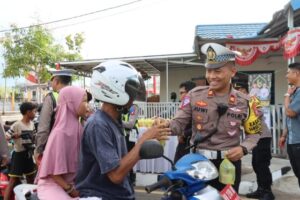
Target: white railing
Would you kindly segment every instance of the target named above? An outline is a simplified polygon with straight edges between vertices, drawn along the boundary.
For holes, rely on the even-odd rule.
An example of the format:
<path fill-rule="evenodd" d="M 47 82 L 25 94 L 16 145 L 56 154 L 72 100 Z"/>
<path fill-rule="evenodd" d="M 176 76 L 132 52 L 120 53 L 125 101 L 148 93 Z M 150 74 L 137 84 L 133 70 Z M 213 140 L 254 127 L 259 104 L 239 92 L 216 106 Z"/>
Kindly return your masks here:
<path fill-rule="evenodd" d="M 138 104 L 139 108 L 139 118 L 151 118 L 157 116 L 171 119 L 179 108 L 180 104 L 179 102 L 174 102 L 176 103 L 170 102 L 148 103 L 143 103 L 139 102 Z M 286 157 L 286 152 L 285 150 L 283 151 L 278 147 L 278 143 L 279 137 L 282 131 L 285 126 L 285 120 L 284 107 L 281 105 L 272 105 L 268 108 L 270 108 L 270 129 L 273 136 L 272 149 L 272 153 L 279 156 Z"/>

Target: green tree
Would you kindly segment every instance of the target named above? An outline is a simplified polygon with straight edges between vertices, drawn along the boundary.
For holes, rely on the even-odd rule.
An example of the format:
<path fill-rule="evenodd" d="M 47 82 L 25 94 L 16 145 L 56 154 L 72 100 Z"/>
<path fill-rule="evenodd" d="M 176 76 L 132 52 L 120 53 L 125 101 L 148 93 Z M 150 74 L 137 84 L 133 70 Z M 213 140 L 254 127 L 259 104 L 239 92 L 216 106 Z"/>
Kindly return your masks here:
<path fill-rule="evenodd" d="M 83 33 L 77 33 L 73 36 L 69 34 L 66 38 L 67 51 L 61 44 L 55 44 L 54 38 L 49 30 L 42 26 L 32 26 L 27 29 L 20 29 L 16 26 L 12 24 L 12 31 L 6 34 L 2 42 L 4 49 L 3 57 L 5 58 L 6 67 L 3 73 L 3 77 L 26 77 L 31 70 L 37 75 L 38 83 L 43 83 L 49 80 L 50 75 L 47 70 L 48 66 L 54 68 L 57 61 L 72 61 L 81 59 L 80 51 L 82 43 L 84 42 Z"/>

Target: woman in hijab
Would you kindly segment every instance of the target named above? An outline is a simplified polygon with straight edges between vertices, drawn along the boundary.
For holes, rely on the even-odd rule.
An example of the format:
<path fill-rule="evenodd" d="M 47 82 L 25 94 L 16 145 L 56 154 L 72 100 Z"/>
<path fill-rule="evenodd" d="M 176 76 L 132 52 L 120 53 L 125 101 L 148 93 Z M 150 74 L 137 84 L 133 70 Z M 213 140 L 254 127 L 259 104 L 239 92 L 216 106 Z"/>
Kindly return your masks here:
<path fill-rule="evenodd" d="M 79 193 L 74 187 L 73 183 L 77 169 L 79 153 L 80 143 L 83 131 L 82 125 L 80 122 L 79 118 L 85 116 L 88 110 L 87 95 L 86 91 L 81 88 L 73 86 L 68 86 L 60 90 L 54 126 L 49 136 L 38 173 L 37 179 L 38 183 L 38 187 L 37 190 L 39 199 L 43 200 L 52 199 L 66 200 L 73 199 L 78 199 Z"/>

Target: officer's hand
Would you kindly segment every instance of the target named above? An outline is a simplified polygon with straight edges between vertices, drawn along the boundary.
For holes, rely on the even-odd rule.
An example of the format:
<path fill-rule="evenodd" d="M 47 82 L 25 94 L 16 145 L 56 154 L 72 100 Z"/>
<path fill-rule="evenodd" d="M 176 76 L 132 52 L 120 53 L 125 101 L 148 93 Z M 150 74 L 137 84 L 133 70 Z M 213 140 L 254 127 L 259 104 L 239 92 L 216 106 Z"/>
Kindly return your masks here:
<path fill-rule="evenodd" d="M 279 140 L 278 146 L 279 144 L 280 149 L 283 149 L 285 145 L 286 139 L 286 137 L 285 136 L 281 136 Z"/>
<path fill-rule="evenodd" d="M 158 125 L 162 127 L 168 128 L 170 125 L 170 120 L 169 119 L 159 118 L 161 117 L 158 117 L 154 118 L 153 126 L 158 126 Z"/>
<path fill-rule="evenodd" d="M 235 147 L 228 150 L 226 156 L 230 161 L 237 161 L 241 159 L 244 155 L 243 150 L 241 146 L 237 146 L 239 147 Z"/>
<path fill-rule="evenodd" d="M 141 139 L 144 140 L 154 139 L 161 140 L 167 140 L 170 138 L 168 137 L 171 133 L 171 132 L 170 128 L 165 128 L 161 126 L 156 126 L 152 127 L 148 129 L 143 133 Z"/>

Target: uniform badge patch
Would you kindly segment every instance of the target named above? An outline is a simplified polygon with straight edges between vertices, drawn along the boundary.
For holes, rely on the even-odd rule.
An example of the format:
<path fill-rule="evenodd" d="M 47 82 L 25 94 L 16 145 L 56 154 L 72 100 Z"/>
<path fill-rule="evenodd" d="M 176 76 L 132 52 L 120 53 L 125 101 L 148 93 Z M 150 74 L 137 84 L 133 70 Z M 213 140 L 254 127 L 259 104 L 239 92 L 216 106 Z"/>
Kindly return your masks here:
<path fill-rule="evenodd" d="M 203 129 L 202 128 L 202 125 L 201 124 L 197 124 L 196 128 L 199 130 Z"/>
<path fill-rule="evenodd" d="M 235 135 L 237 131 L 235 130 L 233 131 L 228 131 L 228 133 L 230 136 L 234 136 Z"/>
<path fill-rule="evenodd" d="M 237 122 L 231 121 L 230 122 L 231 127 L 232 126 L 236 126 L 237 124 Z"/>
<path fill-rule="evenodd" d="M 197 104 L 196 105 L 200 107 L 205 107 L 209 105 L 205 102 L 203 101 L 199 101 L 195 103 Z"/>
<path fill-rule="evenodd" d="M 198 115 L 197 118 L 198 120 L 202 120 L 204 118 L 202 116 Z"/>
<path fill-rule="evenodd" d="M 190 97 L 189 96 L 185 96 L 182 101 L 180 108 L 181 109 L 188 105 L 189 103 L 190 105 Z"/>
<path fill-rule="evenodd" d="M 239 109 L 236 107 L 231 107 L 233 108 L 228 108 L 231 110 L 235 112 L 241 112 L 241 109 Z"/>
<path fill-rule="evenodd" d="M 230 95 L 229 102 L 229 104 L 234 104 L 236 100 L 236 97 L 234 95 Z"/>
<path fill-rule="evenodd" d="M 211 97 L 213 97 L 214 96 L 214 92 L 211 90 L 208 91 L 208 96 Z"/>

